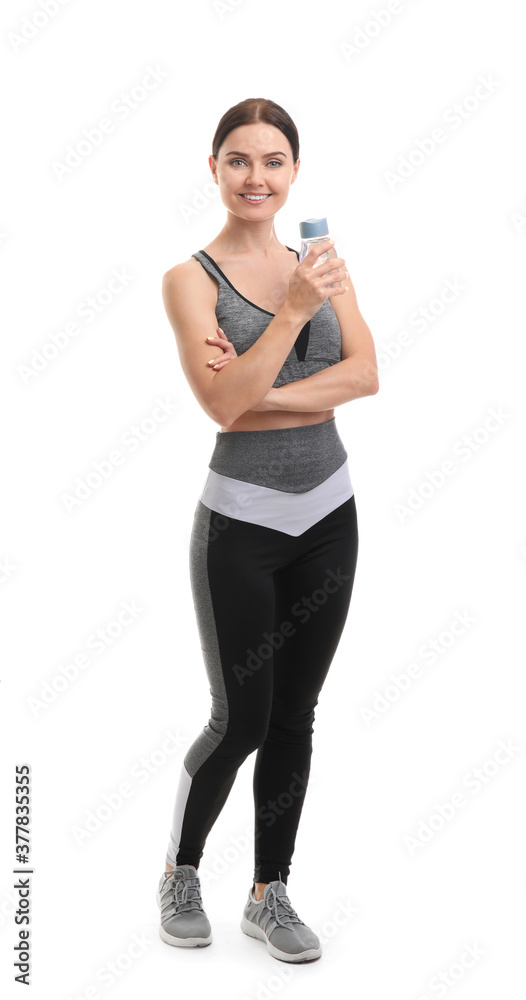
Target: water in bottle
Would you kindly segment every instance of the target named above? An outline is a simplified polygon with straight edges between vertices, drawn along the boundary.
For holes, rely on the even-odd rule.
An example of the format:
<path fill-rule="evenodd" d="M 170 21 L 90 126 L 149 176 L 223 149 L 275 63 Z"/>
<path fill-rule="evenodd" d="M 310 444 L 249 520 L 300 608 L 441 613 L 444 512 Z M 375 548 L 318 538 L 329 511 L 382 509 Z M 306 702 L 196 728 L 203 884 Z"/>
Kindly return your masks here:
<path fill-rule="evenodd" d="M 329 236 L 327 218 L 311 218 L 300 222 L 300 231 L 301 243 L 299 261 L 301 263 L 309 251 L 312 244 L 319 244 L 330 238 Z M 315 267 L 336 254 L 334 247 L 319 256 L 314 266 Z M 333 287 L 344 284 L 341 281 L 327 287 Z"/>

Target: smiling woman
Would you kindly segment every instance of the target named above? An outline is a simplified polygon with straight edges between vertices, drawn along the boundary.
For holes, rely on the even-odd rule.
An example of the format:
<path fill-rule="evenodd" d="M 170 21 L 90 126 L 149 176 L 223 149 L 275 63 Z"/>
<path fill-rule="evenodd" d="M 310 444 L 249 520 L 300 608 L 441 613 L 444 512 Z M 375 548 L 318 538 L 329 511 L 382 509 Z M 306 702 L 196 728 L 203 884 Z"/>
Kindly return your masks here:
<path fill-rule="evenodd" d="M 209 833 L 225 804 L 241 763 L 256 749 L 253 784 L 255 821 L 254 877 L 240 923 L 243 932 L 266 943 L 269 954 L 282 961 L 303 962 L 321 957 L 320 939 L 296 914 L 287 895 L 287 882 L 309 776 L 315 707 L 347 619 L 358 553 L 357 511 L 346 451 L 335 424 L 334 407 L 378 391 L 376 359 L 371 333 L 360 313 L 345 262 L 328 242 L 314 245 L 300 264 L 298 251 L 279 241 L 273 223 L 297 178 L 300 164 L 298 131 L 287 111 L 271 100 L 256 98 L 240 102 L 222 115 L 213 140 L 209 166 L 228 214 L 223 228 L 209 244 L 164 274 L 163 299 L 176 339 L 182 369 L 200 406 L 219 425 L 204 487 L 197 502 L 190 541 L 190 580 L 202 651 L 212 697 L 211 717 L 186 753 L 179 781 L 163 875 L 158 886 L 162 938 L 167 944 L 188 947 L 211 944 L 211 926 L 202 904 L 198 869 Z M 187 697 L 182 674 L 176 686 L 179 698 Z M 284 804 L 269 817 L 268 803 Z"/>

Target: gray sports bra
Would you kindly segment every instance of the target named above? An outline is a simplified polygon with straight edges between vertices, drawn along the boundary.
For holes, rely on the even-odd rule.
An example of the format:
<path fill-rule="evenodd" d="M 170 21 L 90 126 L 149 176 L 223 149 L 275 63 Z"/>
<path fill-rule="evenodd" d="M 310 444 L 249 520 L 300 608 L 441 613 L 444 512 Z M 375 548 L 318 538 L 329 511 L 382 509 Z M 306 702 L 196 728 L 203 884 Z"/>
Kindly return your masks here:
<path fill-rule="evenodd" d="M 272 387 L 278 387 L 307 377 L 342 360 L 341 329 L 330 300 L 326 299 L 320 308 L 302 329 L 274 382 Z M 275 314 L 256 305 L 238 292 L 213 259 L 204 250 L 192 254 L 218 283 L 218 296 L 216 315 L 218 323 L 234 346 L 238 355 L 243 354 L 256 341 L 266 328 Z"/>

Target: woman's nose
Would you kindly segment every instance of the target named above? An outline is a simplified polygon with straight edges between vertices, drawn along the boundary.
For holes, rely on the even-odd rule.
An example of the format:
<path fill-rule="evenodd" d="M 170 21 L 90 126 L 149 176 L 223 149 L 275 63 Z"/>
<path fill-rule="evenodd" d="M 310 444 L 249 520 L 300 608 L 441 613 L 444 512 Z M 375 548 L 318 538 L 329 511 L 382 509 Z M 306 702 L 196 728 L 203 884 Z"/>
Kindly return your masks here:
<path fill-rule="evenodd" d="M 248 178 L 252 184 L 257 185 L 261 183 L 262 179 L 262 175 L 261 168 L 253 166 L 249 169 Z"/>

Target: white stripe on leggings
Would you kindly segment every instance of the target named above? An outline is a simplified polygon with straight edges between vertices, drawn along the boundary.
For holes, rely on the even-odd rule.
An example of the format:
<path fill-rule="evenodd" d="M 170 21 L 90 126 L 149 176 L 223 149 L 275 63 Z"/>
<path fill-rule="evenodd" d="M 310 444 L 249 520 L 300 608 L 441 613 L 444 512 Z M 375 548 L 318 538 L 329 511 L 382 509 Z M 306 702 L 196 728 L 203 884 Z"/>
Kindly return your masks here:
<path fill-rule="evenodd" d="M 278 530 L 294 536 L 298 536 L 348 499 L 354 494 L 349 472 L 348 461 L 346 461 L 322 483 L 310 490 L 300 493 L 291 493 L 234 479 L 209 470 L 200 499 L 203 504 L 213 510 L 230 517 Z"/>
<path fill-rule="evenodd" d="M 174 807 L 171 834 L 166 856 L 166 860 L 175 868 L 177 864 L 177 854 L 179 850 L 183 820 L 185 810 L 192 782 L 192 778 L 188 773 L 183 763 L 181 770 L 178 788 Z"/>

